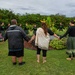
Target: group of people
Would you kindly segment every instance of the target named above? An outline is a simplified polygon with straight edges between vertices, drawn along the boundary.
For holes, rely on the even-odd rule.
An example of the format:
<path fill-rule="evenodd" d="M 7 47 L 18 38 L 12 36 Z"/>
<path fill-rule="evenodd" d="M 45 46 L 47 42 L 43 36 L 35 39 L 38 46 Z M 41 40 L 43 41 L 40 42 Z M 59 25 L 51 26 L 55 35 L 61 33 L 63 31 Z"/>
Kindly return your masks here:
<path fill-rule="evenodd" d="M 59 39 L 63 38 L 64 37 L 68 34 L 67 45 L 67 49 L 66 53 L 67 53 L 69 57 L 68 56 L 67 60 L 72 60 L 75 56 L 75 22 L 73 21 L 70 22 L 70 25 L 68 29 L 64 35 L 63 36 L 59 36 L 57 35 L 53 32 L 47 27 L 46 23 L 41 23 L 41 27 L 37 28 L 37 29 L 34 33 L 34 34 L 31 38 L 31 40 L 20 26 L 17 26 L 17 20 L 16 19 L 12 19 L 11 21 L 11 25 L 9 27 L 6 32 L 3 40 L 6 41 L 8 38 L 8 46 L 9 50 L 8 55 L 11 56 L 12 56 L 12 61 L 13 65 L 16 65 L 17 63 L 16 59 L 18 58 L 19 65 L 22 65 L 26 63 L 23 61 L 24 51 L 24 40 L 25 40 L 29 43 L 31 43 L 34 39 L 35 41 L 35 45 L 37 49 L 37 61 L 39 64 L 40 60 L 40 53 L 42 49 L 43 63 L 47 62 L 46 61 L 47 52 L 49 45 L 50 39 L 50 35 L 52 35 Z"/>

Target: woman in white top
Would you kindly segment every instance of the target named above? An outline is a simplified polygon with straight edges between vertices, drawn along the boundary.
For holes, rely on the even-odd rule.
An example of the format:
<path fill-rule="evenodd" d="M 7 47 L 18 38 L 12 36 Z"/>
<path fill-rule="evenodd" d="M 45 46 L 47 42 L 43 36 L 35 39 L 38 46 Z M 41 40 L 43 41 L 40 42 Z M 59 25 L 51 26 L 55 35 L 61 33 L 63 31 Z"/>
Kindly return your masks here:
<path fill-rule="evenodd" d="M 42 49 L 43 60 L 43 63 L 47 62 L 46 61 L 46 56 L 49 45 L 50 39 L 50 35 L 53 35 L 58 38 L 60 37 L 55 34 L 49 29 L 47 27 L 46 23 L 42 23 L 41 25 L 42 26 L 38 28 L 34 36 L 33 36 L 29 42 L 31 42 L 35 37 L 35 46 L 37 46 L 37 61 L 39 64 L 40 60 L 40 53 Z"/>

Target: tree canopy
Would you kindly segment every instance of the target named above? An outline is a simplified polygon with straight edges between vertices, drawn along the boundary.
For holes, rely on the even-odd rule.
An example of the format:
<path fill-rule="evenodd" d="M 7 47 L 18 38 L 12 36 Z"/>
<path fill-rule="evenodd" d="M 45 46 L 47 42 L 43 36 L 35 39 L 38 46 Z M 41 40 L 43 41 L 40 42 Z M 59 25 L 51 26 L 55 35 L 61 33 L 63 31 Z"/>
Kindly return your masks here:
<path fill-rule="evenodd" d="M 3 21 L 4 22 L 6 26 L 9 22 L 10 24 L 11 19 L 17 19 L 18 23 L 19 24 L 17 25 L 22 24 L 24 28 L 25 23 L 32 24 L 37 24 L 39 26 L 41 22 L 39 21 L 44 19 L 45 20 L 46 20 L 48 25 L 51 26 L 59 27 L 58 26 L 60 22 L 62 22 L 64 26 L 68 26 L 68 25 L 70 21 L 71 20 L 75 20 L 75 17 L 67 17 L 64 15 L 60 15 L 59 13 L 54 15 L 46 15 L 34 14 L 30 14 L 26 13 L 22 15 L 18 13 L 18 14 L 13 13 L 13 11 L 4 9 L 0 9 L 0 25 Z M 49 25 L 49 24 L 50 24 L 51 25 Z"/>

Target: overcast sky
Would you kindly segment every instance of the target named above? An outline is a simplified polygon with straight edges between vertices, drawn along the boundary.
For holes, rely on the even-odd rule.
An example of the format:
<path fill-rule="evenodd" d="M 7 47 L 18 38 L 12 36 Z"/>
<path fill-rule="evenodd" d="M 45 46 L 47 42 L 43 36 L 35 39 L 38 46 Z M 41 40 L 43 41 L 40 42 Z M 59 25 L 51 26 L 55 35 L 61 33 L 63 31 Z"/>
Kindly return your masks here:
<path fill-rule="evenodd" d="M 74 17 L 75 15 L 75 0 L 0 0 L 0 8 L 3 9 L 1 8 L 5 9 L 9 9 L 13 11 L 15 13 L 25 14 L 26 13 L 32 13 L 36 14 L 36 13 L 48 15 L 60 13 L 59 14 L 65 15 L 69 17 Z"/>

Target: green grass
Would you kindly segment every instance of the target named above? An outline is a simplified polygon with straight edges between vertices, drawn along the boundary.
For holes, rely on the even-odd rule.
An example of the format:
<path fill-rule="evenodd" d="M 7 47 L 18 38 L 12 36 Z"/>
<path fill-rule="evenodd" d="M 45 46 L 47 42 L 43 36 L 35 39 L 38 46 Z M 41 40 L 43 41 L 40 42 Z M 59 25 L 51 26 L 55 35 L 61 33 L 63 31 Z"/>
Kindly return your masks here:
<path fill-rule="evenodd" d="M 66 60 L 67 55 L 65 54 L 65 50 L 49 50 L 47 53 L 47 62 L 43 64 L 42 61 L 42 54 L 41 57 L 41 62 L 39 63 L 36 62 L 36 51 L 35 50 L 31 50 L 25 49 L 25 55 L 23 60 L 27 63 L 26 64 L 22 66 L 19 66 L 18 64 L 14 66 L 13 66 L 11 61 L 11 57 L 8 56 L 8 47 L 7 42 L 0 42 L 0 75 L 75 75 L 75 60 L 69 61 Z"/>

